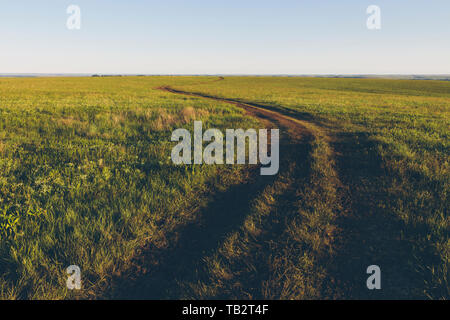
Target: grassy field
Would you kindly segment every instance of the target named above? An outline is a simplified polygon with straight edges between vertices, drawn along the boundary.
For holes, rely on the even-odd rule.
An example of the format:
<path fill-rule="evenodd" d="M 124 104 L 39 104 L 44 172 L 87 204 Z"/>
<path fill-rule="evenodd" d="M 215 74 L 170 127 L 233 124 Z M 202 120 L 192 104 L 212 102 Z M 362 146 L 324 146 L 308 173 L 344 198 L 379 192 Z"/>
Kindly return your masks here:
<path fill-rule="evenodd" d="M 0 79 L 0 297 L 4 299 L 81 298 L 101 297 L 314 299 L 353 298 L 450 298 L 448 275 L 450 247 L 448 207 L 449 173 L 450 82 L 440 81 L 258 77 L 137 77 L 106 77 L 102 78 L 60 78 Z M 280 173 L 272 178 L 254 175 L 252 166 L 202 165 L 174 166 L 170 158 L 172 129 L 183 127 L 192 130 L 194 120 L 203 120 L 204 126 L 220 128 L 281 127 Z M 299 121 L 296 125 L 285 120 L 251 116 L 236 105 L 204 98 L 174 94 L 156 89 L 161 86 L 258 105 Z M 81 266 L 83 290 L 67 291 L 65 268 L 73 264 Z M 369 291 L 366 287 L 366 267 L 373 264 L 380 265 L 382 273 L 382 291 Z"/>
<path fill-rule="evenodd" d="M 386 298 L 446 298 L 450 297 L 449 280 L 449 260 L 450 250 L 448 209 L 450 201 L 448 197 L 450 177 L 449 165 L 450 83 L 443 81 L 428 81 L 361 79 L 267 78 L 229 77 L 223 81 L 199 86 L 183 86 L 183 90 L 259 104 L 266 107 L 312 123 L 327 139 L 319 136 L 318 140 L 328 147 L 340 180 L 343 209 L 334 223 L 341 236 L 332 249 L 335 256 L 327 265 L 328 273 L 338 286 L 331 290 L 342 298 L 372 298 L 365 287 L 360 271 L 372 263 L 377 264 L 384 270 L 384 286 L 382 295 Z M 292 262 L 292 266 L 300 266 L 293 274 L 302 274 L 303 261 Z M 324 204 L 331 212 L 334 204 L 331 200 Z M 300 215 L 309 203 L 305 203 L 299 211 Z M 336 179 L 332 174 L 330 180 Z"/>
<path fill-rule="evenodd" d="M 184 126 L 192 130 L 192 119 L 203 120 L 205 126 L 224 128 L 255 124 L 251 118 L 243 116 L 243 111 L 229 105 L 176 96 L 154 89 L 157 85 L 199 82 L 199 78 L 66 78 L 0 79 L 0 294 L 2 298 L 58 298 L 97 295 L 108 276 L 123 268 L 139 248 L 151 239 L 152 243 L 164 248 L 167 233 L 177 226 L 195 218 L 195 209 L 208 200 L 209 190 L 219 189 L 240 181 L 241 167 L 218 167 L 203 165 L 179 167 L 172 164 L 170 154 L 173 144 L 170 140 L 172 129 Z M 67 290 L 65 268 L 73 264 L 79 265 L 83 273 L 83 291 L 74 293 Z"/>

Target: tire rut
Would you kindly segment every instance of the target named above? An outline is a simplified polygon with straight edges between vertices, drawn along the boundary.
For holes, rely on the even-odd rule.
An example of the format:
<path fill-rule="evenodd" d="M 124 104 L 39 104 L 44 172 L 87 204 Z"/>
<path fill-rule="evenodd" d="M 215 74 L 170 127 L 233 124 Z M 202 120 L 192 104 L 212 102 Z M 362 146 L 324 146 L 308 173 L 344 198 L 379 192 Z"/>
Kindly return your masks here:
<path fill-rule="evenodd" d="M 110 296 L 115 299 L 175 299 L 183 296 L 183 284 L 195 282 L 202 277 L 204 258 L 214 253 L 232 231 L 238 230 L 249 213 L 253 202 L 263 191 L 267 187 L 274 183 L 274 177 L 268 176 L 259 176 L 256 167 L 250 170 L 248 181 L 240 185 L 233 186 L 224 192 L 214 195 L 208 206 L 201 209 L 198 215 L 198 220 L 183 226 L 170 237 L 169 247 L 163 248 L 158 248 L 151 245 L 143 249 L 132 271 L 113 280 L 113 284 Z M 307 158 L 308 146 L 316 140 L 327 141 L 328 137 L 320 128 L 310 122 L 294 118 L 263 106 L 256 104 L 247 103 L 180 90 L 165 86 L 156 89 L 172 93 L 214 100 L 234 105 L 245 110 L 250 115 L 255 117 L 269 128 L 283 127 L 288 139 L 281 141 L 280 150 L 296 155 L 290 157 L 288 161 L 301 161 L 301 158 Z M 278 230 L 272 236 L 279 237 L 281 230 Z M 291 199 L 292 205 L 296 199 Z M 326 157 L 333 156 L 327 153 Z"/>

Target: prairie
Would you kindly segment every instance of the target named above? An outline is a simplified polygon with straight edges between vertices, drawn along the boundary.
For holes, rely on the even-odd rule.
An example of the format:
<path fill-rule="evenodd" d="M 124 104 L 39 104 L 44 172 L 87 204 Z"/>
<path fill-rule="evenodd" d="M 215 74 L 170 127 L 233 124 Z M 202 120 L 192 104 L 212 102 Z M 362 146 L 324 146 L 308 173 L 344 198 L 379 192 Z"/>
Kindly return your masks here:
<path fill-rule="evenodd" d="M 60 298 L 91 297 L 99 293 L 105 279 L 125 266 L 138 249 L 151 239 L 152 243 L 164 247 L 166 233 L 178 225 L 195 218 L 195 209 L 208 200 L 208 192 L 239 182 L 241 167 L 218 167 L 203 165 L 175 166 L 170 159 L 171 143 L 170 136 L 173 129 L 183 127 L 191 129 L 194 119 L 202 120 L 205 126 L 220 128 L 251 125 L 255 122 L 236 107 L 191 98 L 179 97 L 154 89 L 157 85 L 199 81 L 197 78 L 60 78 L 0 79 L 0 291 L 3 298 L 55 299 Z M 68 276 L 64 270 L 70 265 L 78 265 L 82 271 L 83 291 L 78 293 L 67 290 L 65 283 Z"/>
<path fill-rule="evenodd" d="M 373 263 L 385 268 L 383 298 L 449 298 L 448 274 L 450 241 L 449 237 L 448 195 L 450 178 L 449 165 L 449 133 L 450 83 L 445 81 L 388 80 L 378 79 L 354 79 L 230 77 L 223 81 L 199 86 L 183 86 L 183 90 L 255 104 L 307 121 L 321 133 L 316 135 L 318 141 L 324 145 L 322 153 L 330 152 L 330 157 L 340 183 L 338 195 L 341 206 L 332 222 L 339 234 L 329 255 L 335 256 L 328 263 L 326 275 L 329 279 L 325 287 L 342 298 L 373 298 L 377 295 L 367 291 L 361 270 Z M 292 277 L 297 278 L 303 269 L 302 262 L 293 260 L 290 264 L 292 268 L 297 268 Z M 298 298 L 304 296 L 291 293 L 286 298 Z M 326 202 L 322 205 L 332 207 L 332 202 Z M 290 225 L 285 228 L 303 228 Z M 285 284 L 290 286 L 290 281 L 286 279 Z M 332 174 L 330 180 L 337 178 Z M 318 242 L 309 244 L 314 247 Z"/>
<path fill-rule="evenodd" d="M 448 208 L 450 83 L 445 81 L 268 77 L 105 77 L 101 78 L 64 78 L 0 79 L 0 298 L 7 299 L 165 298 L 324 299 L 449 298 L 448 270 L 450 245 Z M 174 144 L 170 139 L 173 129 L 185 128 L 192 132 L 194 120 L 202 120 L 205 128 L 280 128 L 280 172 L 274 177 L 259 177 L 255 165 L 174 165 L 169 157 Z M 82 271 L 82 290 L 67 290 L 65 269 L 75 263 Z M 373 264 L 381 266 L 382 290 L 368 291 L 366 268 Z M 179 93 L 167 91 L 163 87 L 175 88 Z"/>

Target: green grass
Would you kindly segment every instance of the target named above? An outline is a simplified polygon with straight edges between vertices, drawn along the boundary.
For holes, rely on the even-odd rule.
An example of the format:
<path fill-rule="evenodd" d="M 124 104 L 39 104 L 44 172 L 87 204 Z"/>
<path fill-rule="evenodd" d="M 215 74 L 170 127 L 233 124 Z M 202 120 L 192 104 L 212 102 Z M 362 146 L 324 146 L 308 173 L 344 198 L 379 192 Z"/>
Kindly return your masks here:
<path fill-rule="evenodd" d="M 450 246 L 449 234 L 448 197 L 450 174 L 449 165 L 450 83 L 443 81 L 428 81 L 364 79 L 274 78 L 229 77 L 223 81 L 199 86 L 182 86 L 184 90 L 260 104 L 315 124 L 331 137 L 330 145 L 335 154 L 337 170 L 341 180 L 348 189 L 347 217 L 340 220 L 338 224 L 343 234 L 341 254 L 337 245 L 337 254 L 354 260 L 353 266 L 340 261 L 334 271 L 338 282 L 352 277 L 352 273 L 359 272 L 364 266 L 377 261 L 385 267 L 385 298 L 448 298 L 450 294 L 448 275 Z M 351 287 L 345 297 L 372 297 L 353 284 L 346 284 Z M 359 233 L 349 237 L 346 233 Z M 344 269 L 350 270 L 346 276 Z"/>
<path fill-rule="evenodd" d="M 109 275 L 123 268 L 139 248 L 150 240 L 157 245 L 164 242 L 165 234 L 175 227 L 195 218 L 189 209 L 207 200 L 206 182 L 212 186 L 239 182 L 239 173 L 243 167 L 185 166 L 174 166 L 169 158 L 173 144 L 170 140 L 172 129 L 184 126 L 192 130 L 194 119 L 204 121 L 204 126 L 221 128 L 254 125 L 254 121 L 244 116 L 242 111 L 228 105 L 172 95 L 152 88 L 162 85 L 198 81 L 198 78 L 131 78 L 68 78 L 0 79 L 0 297 L 5 298 L 59 298 L 88 297 L 96 295 Z M 76 293 L 67 291 L 65 268 L 73 264 L 79 265 L 82 271 L 84 291 Z"/>
<path fill-rule="evenodd" d="M 450 247 L 448 209 L 449 171 L 450 81 L 259 77 L 226 77 L 222 82 L 210 77 L 106 77 L 102 78 L 64 78 L 0 79 L 0 284 L 0 298 L 90 298 L 109 295 L 112 274 L 124 278 L 141 248 L 150 246 L 158 249 L 164 279 L 171 277 L 170 288 L 157 291 L 160 298 L 245 298 L 298 299 L 359 298 L 422 298 L 445 299 L 450 297 L 448 276 Z M 249 180 L 246 166 L 173 166 L 170 159 L 172 129 L 182 126 L 192 130 L 193 120 L 203 120 L 205 127 L 231 128 L 263 126 L 237 107 L 217 101 L 178 95 L 153 89 L 164 85 L 189 91 L 262 105 L 302 121 L 311 136 L 294 143 L 282 129 L 279 175 L 266 179 L 258 178 L 236 194 L 236 204 L 243 205 L 240 211 L 230 201 L 216 202 L 216 197 Z M 67 291 L 65 268 L 72 264 L 80 265 L 84 289 L 78 292 Z M 382 291 L 369 291 L 366 287 L 366 267 L 373 264 L 380 265 L 382 273 Z M 190 234 L 190 224 L 200 219 L 199 209 L 206 216 L 206 228 L 211 225 L 215 234 L 206 235 L 203 229 Z M 172 248 L 192 249 L 189 254 Z"/>
<path fill-rule="evenodd" d="M 327 289 L 331 290 L 329 273 L 326 267 L 331 263 L 330 259 L 333 253 L 332 247 L 336 233 L 335 221 L 337 212 L 341 210 L 337 189 L 339 185 L 328 145 L 318 137 L 314 137 L 305 144 L 290 144 L 282 145 L 282 169 L 273 182 L 267 185 L 261 193 L 252 198 L 251 205 L 241 226 L 227 236 L 216 250 L 204 259 L 203 275 L 188 283 L 183 291 L 183 298 L 208 299 L 318 299 L 333 298 Z"/>

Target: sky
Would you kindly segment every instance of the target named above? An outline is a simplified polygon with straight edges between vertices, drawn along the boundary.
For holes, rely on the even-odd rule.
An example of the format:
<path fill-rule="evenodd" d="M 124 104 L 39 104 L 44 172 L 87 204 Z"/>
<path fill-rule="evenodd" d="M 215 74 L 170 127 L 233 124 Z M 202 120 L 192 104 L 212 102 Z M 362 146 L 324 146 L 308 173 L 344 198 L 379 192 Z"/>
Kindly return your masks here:
<path fill-rule="evenodd" d="M 0 73 L 91 73 L 114 74 L 450 74 L 450 0 L 275 0 L 270 1 L 262 0 L 125 0 L 0 0 Z M 366 11 L 369 4 L 380 7 L 381 29 L 371 30 L 367 28 L 366 22 L 370 15 Z M 80 29 L 69 30 L 67 26 L 69 5 L 77 5 L 81 11 Z"/>

